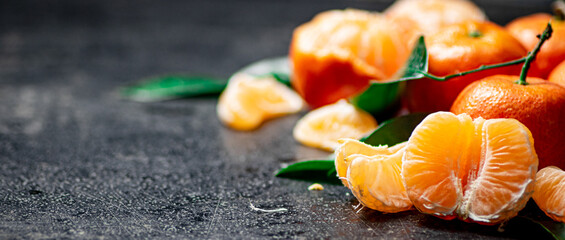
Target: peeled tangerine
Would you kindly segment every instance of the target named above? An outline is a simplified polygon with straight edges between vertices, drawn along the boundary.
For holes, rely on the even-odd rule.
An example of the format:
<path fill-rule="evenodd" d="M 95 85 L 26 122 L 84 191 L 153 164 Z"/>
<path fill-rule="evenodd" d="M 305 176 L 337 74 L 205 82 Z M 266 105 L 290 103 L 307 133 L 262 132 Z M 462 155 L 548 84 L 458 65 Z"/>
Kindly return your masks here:
<path fill-rule="evenodd" d="M 217 107 L 217 113 L 221 121 L 226 125 L 237 130 L 252 130 L 260 126 L 266 120 L 276 117 L 292 113 L 298 112 L 303 108 L 304 104 L 300 96 L 283 84 L 270 77 L 258 78 L 242 73 L 233 76 L 230 80 L 227 87 L 221 95 Z"/>
<path fill-rule="evenodd" d="M 296 90 L 312 108 L 320 107 L 358 94 L 368 87 L 371 80 L 382 81 L 392 78 L 403 65 L 410 55 L 413 41 L 416 36 L 411 25 L 402 22 L 389 19 L 378 13 L 354 9 L 332 10 L 319 13 L 310 21 L 297 27 L 294 32 L 291 43 L 289 56 L 292 66 L 293 79 L 292 84 Z"/>
<path fill-rule="evenodd" d="M 408 197 L 419 211 L 446 219 L 459 218 L 466 221 L 489 225 L 500 223 L 516 215 L 525 205 L 533 193 L 535 177 L 538 165 L 538 159 L 534 149 L 534 143 L 530 131 L 518 121 L 513 119 L 495 119 L 485 120 L 481 118 L 473 119 L 466 114 L 455 115 L 447 112 L 438 112 L 430 115 L 414 130 L 407 144 L 403 160 L 402 172 Z"/>
<path fill-rule="evenodd" d="M 533 198 L 540 209 L 546 213 L 546 215 L 556 221 L 565 222 L 565 171 L 553 166 L 542 168 L 536 175 L 536 183 Z"/>
<path fill-rule="evenodd" d="M 339 145 L 338 140 L 341 138 L 360 138 L 377 128 L 377 122 L 371 115 L 356 107 L 344 100 L 341 100 L 336 103 L 319 108 L 312 111 L 307 114 L 301 119 L 297 123 L 293 131 L 294 138 L 299 142 L 305 145 L 330 151 L 334 151 Z"/>
<path fill-rule="evenodd" d="M 383 212 L 392 213 L 408 210 L 412 208 L 412 204 L 406 193 L 401 176 L 402 158 L 406 142 L 391 147 L 385 146 L 374 147 L 353 139 L 343 139 L 339 142 L 343 144 L 336 151 L 336 156 L 335 163 L 337 172 L 344 185 L 350 189 L 355 197 L 366 207 Z"/>

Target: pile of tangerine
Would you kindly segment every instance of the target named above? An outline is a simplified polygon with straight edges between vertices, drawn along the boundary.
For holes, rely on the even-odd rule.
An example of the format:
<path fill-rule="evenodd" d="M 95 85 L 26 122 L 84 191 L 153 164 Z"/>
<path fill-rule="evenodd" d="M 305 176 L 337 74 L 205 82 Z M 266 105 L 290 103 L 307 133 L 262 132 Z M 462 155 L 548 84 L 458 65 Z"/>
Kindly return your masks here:
<path fill-rule="evenodd" d="M 490 225 L 503 222 L 516 215 L 531 197 L 546 214 L 557 221 L 565 221 L 565 171 L 565 149 L 560 145 L 565 139 L 565 20 L 546 14 L 537 14 L 516 19 L 505 27 L 489 22 L 483 11 L 469 0 L 399 0 L 381 14 L 355 9 L 326 11 L 294 30 L 289 55 L 292 72 L 292 90 L 270 78 L 260 80 L 244 75 L 235 75 L 218 101 L 218 115 L 224 124 L 238 130 L 252 130 L 268 119 L 301 111 L 306 103 L 312 110 L 300 120 L 294 130 L 295 139 L 306 145 L 336 152 L 335 164 L 339 177 L 364 206 L 384 212 L 398 212 L 415 208 L 422 212 L 446 219 L 458 218 L 467 221 Z M 496 64 L 521 59 L 538 47 L 539 51 L 530 68 L 517 64 L 476 72 L 441 82 L 430 79 L 409 80 L 402 96 L 402 112 L 433 112 L 416 128 L 407 142 L 394 146 L 370 146 L 356 140 L 375 129 L 378 125 L 372 116 L 346 100 L 364 91 L 373 81 L 384 82 L 398 79 L 419 35 L 425 36 L 429 60 L 429 73 L 441 77 L 475 69 L 485 65 Z M 539 49 L 536 36 L 541 33 L 550 19 L 553 27 L 553 36 Z"/>

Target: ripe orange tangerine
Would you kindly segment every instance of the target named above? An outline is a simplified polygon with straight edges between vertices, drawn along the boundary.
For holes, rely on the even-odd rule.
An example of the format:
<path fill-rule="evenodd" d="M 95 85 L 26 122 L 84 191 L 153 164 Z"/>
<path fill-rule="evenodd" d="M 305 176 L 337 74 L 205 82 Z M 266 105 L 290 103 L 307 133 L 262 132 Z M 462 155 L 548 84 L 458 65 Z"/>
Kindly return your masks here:
<path fill-rule="evenodd" d="M 527 53 L 521 44 L 500 26 L 490 22 L 481 22 L 469 21 L 444 28 L 439 32 L 426 38 L 426 44 L 429 55 L 429 72 L 436 76 L 444 76 L 475 69 L 483 65 L 495 64 L 518 59 Z M 421 79 L 408 82 L 404 99 L 405 104 L 411 112 L 425 112 L 448 111 L 460 92 L 469 84 L 484 77 L 497 74 L 520 74 L 521 65 L 512 65 L 504 67 L 481 71 L 467 75 L 450 79 L 444 82 L 435 81 L 430 79 Z"/>
<path fill-rule="evenodd" d="M 240 73 L 231 77 L 226 88 L 219 97 L 217 108 L 217 113 L 219 118 L 223 124 L 237 130 L 252 130 L 257 128 L 266 120 L 284 115 L 298 112 L 303 108 L 304 104 L 299 95 L 283 84 L 271 77 L 257 78 L 246 74 Z"/>
<path fill-rule="evenodd" d="M 552 70 L 548 78 L 548 81 L 553 82 L 565 87 L 565 60 L 564 60 Z"/>
<path fill-rule="evenodd" d="M 392 213 L 408 210 L 412 208 L 412 204 L 408 198 L 403 184 L 401 174 L 402 158 L 406 143 L 402 143 L 391 147 L 385 146 L 374 147 L 353 139 L 343 139 L 339 141 L 343 144 L 336 151 L 335 165 L 338 175 L 346 187 L 350 189 L 355 197 L 366 207 L 383 212 Z"/>
<path fill-rule="evenodd" d="M 419 211 L 445 219 L 459 218 L 465 221 L 488 225 L 500 223 L 516 215 L 525 205 L 533 192 L 535 176 L 539 164 L 534 148 L 534 141 L 528 129 L 518 121 L 513 119 L 497 119 L 485 120 L 481 118 L 473 119 L 466 114 L 456 115 L 449 112 L 438 112 L 429 115 L 417 126 L 408 141 L 403 158 L 402 173 L 408 197 Z"/>
<path fill-rule="evenodd" d="M 534 200 L 540 209 L 545 212 L 546 215 L 556 221 L 565 222 L 565 171 L 553 166 L 549 166 L 540 170 L 536 176 L 536 182 L 533 197 Z"/>
<path fill-rule="evenodd" d="M 522 43 L 525 48 L 529 51 L 533 50 L 538 41 L 537 35 L 541 34 L 550 21 L 553 28 L 553 33 L 550 39 L 545 42 L 533 63 L 531 69 L 528 73 L 528 76 L 533 76 L 547 79 L 548 75 L 556 65 L 565 60 L 565 21 L 552 17 L 550 14 L 544 13 L 535 14 L 518 18 L 510 22 L 506 27 L 511 34 Z"/>
<path fill-rule="evenodd" d="M 456 114 L 466 113 L 475 118 L 481 117 L 486 119 L 497 118 L 512 118 L 516 119 L 528 127 L 536 141 L 535 149 L 538 155 L 540 168 L 552 165 L 565 168 L 565 148 L 563 144 L 565 140 L 565 88 L 554 83 L 538 78 L 530 77 L 526 78 L 527 86 L 514 83 L 520 78 L 518 76 L 496 75 L 475 82 L 468 86 L 459 96 L 450 110 Z"/>
<path fill-rule="evenodd" d="M 310 106 L 314 108 L 333 103 L 340 99 L 350 97 L 366 88 L 371 80 L 383 81 L 392 78 L 403 65 L 410 53 L 415 37 L 413 29 L 409 26 L 393 20 L 388 19 L 381 14 L 352 9 L 345 10 L 333 10 L 320 13 L 310 21 L 296 28 L 293 34 L 289 54 L 291 62 L 293 78 L 292 85 Z"/>
<path fill-rule="evenodd" d="M 487 18 L 483 11 L 471 1 L 465 0 L 399 0 L 385 10 L 384 14 L 388 17 L 395 19 L 400 19 L 412 22 L 425 35 L 433 34 L 444 27 L 454 24 L 472 20 L 477 21 L 486 21 Z"/>
<path fill-rule="evenodd" d="M 333 152 L 341 144 L 337 142 L 341 138 L 353 138 L 358 139 L 369 133 L 377 128 L 377 122 L 371 115 L 356 107 L 344 100 L 341 100 L 336 103 L 324 106 L 308 113 L 298 121 L 294 128 L 293 133 L 294 139 L 305 145 Z"/>

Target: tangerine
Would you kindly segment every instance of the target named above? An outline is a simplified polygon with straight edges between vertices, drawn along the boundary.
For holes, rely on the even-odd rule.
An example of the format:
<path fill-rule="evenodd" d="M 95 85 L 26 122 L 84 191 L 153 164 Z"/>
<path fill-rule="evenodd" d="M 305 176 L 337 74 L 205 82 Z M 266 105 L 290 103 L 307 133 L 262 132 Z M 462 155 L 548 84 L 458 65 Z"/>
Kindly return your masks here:
<path fill-rule="evenodd" d="M 565 60 L 564 60 L 552 70 L 548 78 L 548 81 L 552 82 L 565 86 Z"/>
<path fill-rule="evenodd" d="M 501 27 L 491 22 L 483 22 L 470 21 L 449 26 L 426 38 L 426 44 L 429 56 L 429 73 L 438 76 L 444 76 L 475 69 L 483 65 L 500 63 L 521 58 L 526 52 L 519 42 Z M 425 112 L 448 111 L 460 92 L 472 82 L 487 76 L 498 74 L 519 74 L 521 68 L 518 64 L 476 72 L 463 76 L 453 78 L 443 82 L 427 79 L 408 81 L 404 100 L 406 107 L 412 112 Z"/>
<path fill-rule="evenodd" d="M 411 27 L 396 21 L 388 19 L 381 14 L 352 9 L 345 10 L 334 10 L 323 12 L 317 15 L 310 21 L 298 27 L 294 31 L 289 52 L 293 76 L 292 85 L 310 106 L 314 108 L 333 103 L 340 99 L 350 97 L 366 88 L 371 80 L 381 81 L 392 78 L 403 65 L 410 53 L 413 40 L 415 36 Z"/>
<path fill-rule="evenodd" d="M 293 133 L 294 138 L 299 142 L 305 145 L 329 151 L 334 151 L 340 145 L 337 141 L 341 138 L 352 138 L 359 139 L 371 131 L 375 130 L 378 126 L 376 120 L 368 113 L 361 110 L 344 100 L 341 100 L 336 103 L 324 106 L 308 113 L 298 121 L 294 128 Z"/>
<path fill-rule="evenodd" d="M 340 139 L 342 144 L 336 151 L 335 165 L 338 175 L 346 187 L 350 188 L 354 196 L 366 207 L 383 212 L 391 213 L 409 210 L 413 206 L 406 194 L 401 175 L 402 159 L 406 142 L 398 144 L 392 147 L 384 146 L 374 147 L 353 139 Z"/>
<path fill-rule="evenodd" d="M 303 108 L 304 104 L 299 95 L 283 84 L 277 81 L 272 77 L 257 78 L 246 74 L 240 73 L 231 77 L 226 88 L 222 93 L 219 98 L 217 106 L 217 113 L 222 123 L 236 130 L 252 130 L 260 126 L 266 120 L 284 115 L 298 112 Z"/>
<path fill-rule="evenodd" d="M 465 221 L 488 225 L 500 223 L 516 215 L 525 206 L 533 191 L 538 162 L 533 144 L 533 139 L 527 127 L 515 119 L 493 119 L 487 120 L 480 118 L 473 119 L 467 114 L 456 115 L 449 112 L 438 112 L 429 115 L 416 127 L 407 143 L 402 163 L 402 175 L 408 196 L 416 208 L 421 212 L 434 215 L 444 219 L 452 219 L 457 217 Z"/>
<path fill-rule="evenodd" d="M 534 61 L 528 74 L 528 76 L 533 76 L 547 79 L 548 76 L 552 69 L 565 59 L 565 21 L 553 17 L 549 14 L 543 13 L 538 13 L 536 14 L 530 15 L 518 18 L 506 25 L 506 29 L 517 39 L 519 40 L 528 51 L 532 51 L 538 42 L 537 36 L 543 32 L 549 21 L 551 21 L 553 32 L 551 38 L 544 43 Z"/>
<path fill-rule="evenodd" d="M 471 1 L 465 0 L 398 0 L 384 11 L 384 14 L 388 17 L 396 19 L 404 19 L 407 21 L 411 22 L 425 35 L 433 34 L 443 27 L 458 23 L 472 20 L 477 21 L 486 21 L 487 18 L 483 11 Z"/>
<path fill-rule="evenodd" d="M 481 117 L 485 119 L 498 118 L 513 118 L 518 120 L 528 127 L 536 141 L 535 149 L 539 157 L 539 166 L 544 167 L 552 165 L 565 169 L 565 149 L 562 145 L 565 141 L 565 97 L 565 88 L 549 81 L 533 77 L 526 78 L 527 85 L 522 85 L 515 83 L 519 78 L 519 76 L 498 75 L 489 77 L 473 83 L 463 90 L 454 103 L 450 111 L 456 114 L 466 113 L 475 118 Z"/>
<path fill-rule="evenodd" d="M 540 209 L 545 212 L 546 215 L 556 221 L 565 222 L 565 171 L 562 170 L 554 166 L 550 166 L 542 169 L 536 174 L 536 182 L 533 197 L 534 200 Z"/>

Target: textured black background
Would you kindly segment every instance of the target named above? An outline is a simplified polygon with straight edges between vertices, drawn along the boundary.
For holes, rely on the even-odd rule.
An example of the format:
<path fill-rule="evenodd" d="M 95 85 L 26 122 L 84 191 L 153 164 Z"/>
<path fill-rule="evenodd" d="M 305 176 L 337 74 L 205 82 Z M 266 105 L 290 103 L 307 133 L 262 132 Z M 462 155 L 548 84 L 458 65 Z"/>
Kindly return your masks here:
<path fill-rule="evenodd" d="M 201 238 L 355 238 L 366 237 L 389 238 L 439 238 L 464 239 L 513 238 L 526 235 L 516 227 L 500 233 L 496 227 L 487 227 L 455 221 L 445 221 L 413 211 L 388 215 L 365 209 L 357 212 L 354 207 L 358 203 L 345 187 L 328 185 L 320 192 L 306 191 L 310 183 L 272 177 L 273 173 L 283 165 L 305 158 L 326 157 L 326 153 L 300 146 L 292 139 L 291 130 L 299 115 L 286 117 L 269 122 L 257 131 L 246 133 L 232 131 L 221 126 L 215 114 L 215 98 L 201 98 L 143 104 L 120 100 L 114 91 L 119 87 L 153 75 L 175 72 L 197 73 L 224 78 L 250 62 L 286 54 L 293 28 L 323 10 L 350 7 L 382 11 L 391 1 L 363 0 L 349 1 L 315 0 L 265 1 L 261 0 L 151 1 L 100 0 L 20 1 L 2 0 L 0 4 L 0 238 Z M 496 23 L 504 24 L 517 16 L 549 10 L 549 1 L 525 1 L 482 0 L 477 2 Z M 252 211 L 250 203 L 263 209 L 288 208 L 288 212 L 268 213 Z"/>

